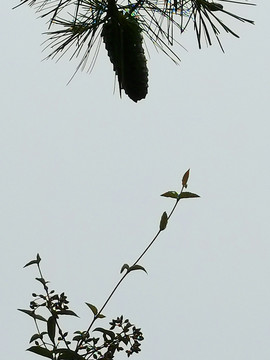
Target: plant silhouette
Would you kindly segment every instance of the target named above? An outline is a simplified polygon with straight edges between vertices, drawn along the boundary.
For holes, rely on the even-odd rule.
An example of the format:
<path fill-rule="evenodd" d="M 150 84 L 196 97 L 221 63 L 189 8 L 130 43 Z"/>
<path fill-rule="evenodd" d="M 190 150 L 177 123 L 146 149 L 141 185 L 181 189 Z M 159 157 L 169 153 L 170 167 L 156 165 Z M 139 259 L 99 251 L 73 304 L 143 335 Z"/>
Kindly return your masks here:
<path fill-rule="evenodd" d="M 37 266 L 39 276 L 35 279 L 43 286 L 43 293 L 39 294 L 34 292 L 28 309 L 18 309 L 22 312 L 28 315 L 34 320 L 36 331 L 30 338 L 30 343 L 35 343 L 28 350 L 38 355 L 55 360 L 90 360 L 113 359 L 118 352 L 125 351 L 128 357 L 133 354 L 140 352 L 141 343 L 144 339 L 142 331 L 121 315 L 109 322 L 110 328 L 97 327 L 93 330 L 93 326 L 99 320 L 104 318 L 103 312 L 106 306 L 122 282 L 130 272 L 140 270 L 147 272 L 139 263 L 142 258 L 154 243 L 162 232 L 166 229 L 169 220 L 173 214 L 180 200 L 187 198 L 197 198 L 200 196 L 190 192 L 184 191 L 187 187 L 190 171 L 188 170 L 184 175 L 182 179 L 182 186 L 180 192 L 174 191 L 167 191 L 160 196 L 174 199 L 175 202 L 168 216 L 167 212 L 163 212 L 160 220 L 159 227 L 156 234 L 145 249 L 132 265 L 127 264 L 123 264 L 120 271 L 122 275 L 120 279 L 113 289 L 104 303 L 99 309 L 93 304 L 86 302 L 86 304 L 92 313 L 93 318 L 86 330 L 80 331 L 74 331 L 71 339 L 69 333 L 63 329 L 60 320 L 62 316 L 73 316 L 77 317 L 77 315 L 69 306 L 69 302 L 64 292 L 58 294 L 54 290 L 49 288 L 49 283 L 45 278 L 41 269 L 41 258 L 38 253 L 36 258 L 27 263 L 24 267 L 28 267 L 33 265 Z M 48 316 L 44 316 L 44 308 L 47 315 Z"/>

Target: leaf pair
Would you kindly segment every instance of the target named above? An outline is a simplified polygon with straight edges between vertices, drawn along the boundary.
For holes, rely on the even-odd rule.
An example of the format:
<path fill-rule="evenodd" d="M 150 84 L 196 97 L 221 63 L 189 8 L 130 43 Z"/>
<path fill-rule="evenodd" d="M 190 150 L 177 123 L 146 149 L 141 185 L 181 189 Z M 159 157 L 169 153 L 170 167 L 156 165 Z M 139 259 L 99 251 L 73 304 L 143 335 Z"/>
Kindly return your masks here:
<path fill-rule="evenodd" d="M 128 273 L 135 270 L 142 270 L 147 273 L 147 272 L 144 267 L 141 267 L 143 266 L 137 264 L 130 266 L 128 264 L 124 264 L 121 269 L 120 272 L 121 274 L 125 269 L 127 272 Z"/>
<path fill-rule="evenodd" d="M 35 260 L 32 260 L 25 265 L 24 264 L 24 268 L 29 266 L 31 265 L 35 265 L 33 264 L 39 265 L 39 264 L 41 260 L 41 258 L 39 254 L 38 253 Z"/>
<path fill-rule="evenodd" d="M 161 195 L 161 196 L 166 197 L 173 198 L 178 200 L 186 198 L 196 198 L 200 197 L 199 195 L 189 192 L 182 192 L 179 194 L 175 191 L 169 191 L 162 194 Z"/>
<path fill-rule="evenodd" d="M 173 198 L 177 200 L 178 201 L 183 198 L 195 198 L 200 197 L 199 195 L 189 192 L 183 192 L 183 189 L 188 187 L 188 182 L 190 173 L 190 169 L 188 169 L 185 173 L 182 178 L 182 189 L 180 193 L 178 195 L 178 192 L 174 191 L 168 191 L 162 194 L 161 195 L 161 196 L 166 197 Z"/>
<path fill-rule="evenodd" d="M 94 315 L 95 318 L 105 318 L 105 315 L 101 314 L 99 314 L 98 309 L 92 304 L 86 302 L 85 304 L 89 307 Z"/>

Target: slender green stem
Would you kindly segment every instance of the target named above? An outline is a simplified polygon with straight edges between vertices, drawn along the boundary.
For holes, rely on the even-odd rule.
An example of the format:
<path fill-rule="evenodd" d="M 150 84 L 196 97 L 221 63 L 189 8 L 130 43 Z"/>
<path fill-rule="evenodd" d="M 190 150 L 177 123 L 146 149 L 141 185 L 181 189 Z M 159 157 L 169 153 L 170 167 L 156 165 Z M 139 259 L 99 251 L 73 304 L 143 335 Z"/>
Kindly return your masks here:
<path fill-rule="evenodd" d="M 89 332 L 96 320 L 102 312 L 122 282 L 129 273 L 129 271 L 127 271 L 118 282 L 102 306 L 99 311 L 94 317 L 87 330 L 87 334 Z M 153 244 L 160 234 L 162 230 L 159 230 L 146 248 L 133 264 L 132 266 L 136 265 L 142 258 Z M 176 201 L 172 209 L 169 214 L 167 219 L 169 220 L 169 219 L 172 215 L 173 214 L 180 199 L 180 196 L 184 189 L 184 186 L 182 186 L 179 196 Z M 78 342 L 76 349 L 78 350 L 82 342 Z"/>
<path fill-rule="evenodd" d="M 94 317 L 87 330 L 87 334 L 89 332 L 93 325 L 96 320 L 102 312 L 106 306 L 107 304 L 110 300 L 117 289 L 124 279 L 128 274 L 128 272 L 126 272 L 118 282 L 115 286 L 114 288 L 107 299 L 104 303 L 100 310 L 99 311 Z M 80 342 L 77 346 L 77 350 L 80 347 L 81 343 Z"/>
<path fill-rule="evenodd" d="M 42 335 L 41 337 L 41 333 L 36 319 L 34 318 L 35 325 L 38 333 L 40 335 L 40 339 L 43 345 L 46 349 L 48 349 L 47 345 L 44 341 Z"/>
<path fill-rule="evenodd" d="M 163 230 L 159 230 L 150 243 L 139 257 L 134 263 L 132 266 L 136 265 L 141 259 L 149 249 L 155 241 L 161 232 Z M 172 215 L 175 210 L 178 203 L 180 199 L 181 198 L 178 198 L 175 203 L 172 209 L 167 218 L 168 221 L 169 219 Z M 182 186 L 182 188 L 180 192 L 180 195 L 183 192 L 184 186 Z"/>
<path fill-rule="evenodd" d="M 55 313 L 52 308 L 52 303 L 50 297 L 50 296 L 47 285 L 45 283 L 43 286 L 47 296 L 48 305 L 47 307 L 52 316 L 54 317 L 55 323 L 58 329 L 59 333 L 59 334 L 61 338 L 64 342 L 68 350 L 69 349 L 70 349 L 67 341 L 63 335 L 63 333 L 56 316 Z M 37 264 L 39 272 L 41 278 L 44 279 L 43 275 L 40 268 L 39 263 Z M 56 348 L 55 343 L 53 344 L 54 348 Z"/>

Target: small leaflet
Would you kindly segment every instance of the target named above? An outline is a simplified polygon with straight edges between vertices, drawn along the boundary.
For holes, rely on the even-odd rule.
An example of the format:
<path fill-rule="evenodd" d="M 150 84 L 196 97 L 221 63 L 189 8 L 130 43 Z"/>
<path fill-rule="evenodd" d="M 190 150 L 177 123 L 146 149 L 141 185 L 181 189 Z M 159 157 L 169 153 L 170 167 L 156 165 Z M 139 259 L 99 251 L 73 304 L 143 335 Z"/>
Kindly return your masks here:
<path fill-rule="evenodd" d="M 200 197 L 200 196 L 194 193 L 188 192 L 183 192 L 179 195 L 179 199 L 184 198 L 196 198 Z"/>
<path fill-rule="evenodd" d="M 143 266 L 137 264 L 132 266 L 131 266 L 128 271 L 131 272 L 129 271 L 138 270 L 142 270 L 147 273 L 147 272 Z"/>
<path fill-rule="evenodd" d="M 188 169 L 184 175 L 182 179 L 182 186 L 186 188 L 187 187 L 187 183 L 189 178 L 190 169 Z"/>
<path fill-rule="evenodd" d="M 29 348 L 28 347 L 27 351 L 30 351 L 34 353 L 42 356 L 45 357 L 52 359 L 53 359 L 53 355 L 52 351 L 49 350 L 45 348 L 38 346 L 33 346 Z"/>
<path fill-rule="evenodd" d="M 162 231 L 166 228 L 168 220 L 168 217 L 166 212 L 164 212 L 161 217 L 160 224 L 160 231 Z"/>
<path fill-rule="evenodd" d="M 129 272 L 129 265 L 125 263 L 122 267 L 120 271 L 121 274 L 124 270 L 128 270 L 126 271 Z"/>
<path fill-rule="evenodd" d="M 166 192 L 160 195 L 161 196 L 166 197 L 173 198 L 177 199 L 179 195 L 176 191 L 169 191 L 167 192 Z"/>
<path fill-rule="evenodd" d="M 86 302 L 85 304 L 89 307 L 95 316 L 97 315 L 98 311 L 96 307 L 97 306 L 95 306 L 91 304 Z"/>

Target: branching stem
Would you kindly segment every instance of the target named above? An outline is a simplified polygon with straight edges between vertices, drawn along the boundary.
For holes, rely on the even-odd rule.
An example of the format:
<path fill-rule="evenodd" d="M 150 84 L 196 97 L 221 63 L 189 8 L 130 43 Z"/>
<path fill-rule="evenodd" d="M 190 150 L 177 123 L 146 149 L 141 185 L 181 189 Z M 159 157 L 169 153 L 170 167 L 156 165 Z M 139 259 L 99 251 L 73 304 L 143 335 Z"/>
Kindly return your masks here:
<path fill-rule="evenodd" d="M 126 271 L 125 273 L 118 282 L 115 286 L 110 294 L 98 312 L 94 317 L 87 330 L 88 334 L 92 327 L 95 322 L 99 317 L 99 316 L 103 311 L 106 306 L 120 285 L 129 273 L 129 271 Z M 146 248 L 133 264 L 131 267 L 137 265 L 138 263 L 146 253 L 156 240 L 162 231 L 163 230 L 158 230 L 158 231 L 154 237 Z M 179 201 L 181 197 L 180 196 L 185 188 L 184 184 L 181 189 L 180 193 L 172 209 L 169 214 L 167 219 L 169 220 L 172 215 L 174 212 Z M 77 349 L 75 350 L 78 350 L 81 344 L 81 342 L 80 341 L 77 345 Z"/>

